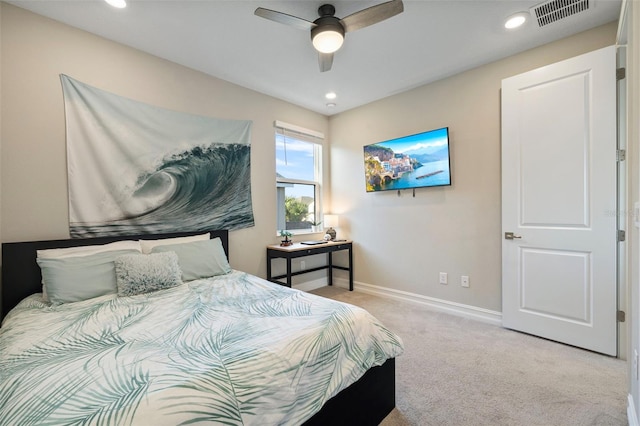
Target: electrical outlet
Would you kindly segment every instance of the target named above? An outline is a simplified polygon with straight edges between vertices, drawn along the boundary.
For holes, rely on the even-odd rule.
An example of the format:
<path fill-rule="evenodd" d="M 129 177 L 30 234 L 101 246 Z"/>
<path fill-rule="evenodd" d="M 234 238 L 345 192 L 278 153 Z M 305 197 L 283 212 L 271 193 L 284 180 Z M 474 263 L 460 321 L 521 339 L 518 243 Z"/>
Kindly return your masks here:
<path fill-rule="evenodd" d="M 467 287 L 467 289 L 470 285 L 469 276 L 461 276 L 461 286 L 463 287 Z"/>
<path fill-rule="evenodd" d="M 303 259 L 300 263 L 301 270 L 305 270 L 306 268 L 306 264 L 304 260 Z"/>
<path fill-rule="evenodd" d="M 440 272 L 439 275 L 439 280 L 440 284 L 448 284 L 448 274 L 445 272 Z"/>

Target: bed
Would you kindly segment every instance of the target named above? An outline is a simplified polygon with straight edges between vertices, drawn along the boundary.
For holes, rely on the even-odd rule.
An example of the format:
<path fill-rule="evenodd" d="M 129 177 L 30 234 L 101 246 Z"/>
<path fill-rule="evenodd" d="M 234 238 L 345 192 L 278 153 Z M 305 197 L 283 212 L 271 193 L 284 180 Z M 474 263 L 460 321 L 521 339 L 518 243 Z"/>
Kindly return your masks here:
<path fill-rule="evenodd" d="M 364 310 L 356 307 L 285 287 L 230 268 L 228 264 L 228 232 L 211 231 L 203 242 L 201 233 L 189 233 L 9 243 L 2 244 L 2 326 L 0 330 L 0 419 L 9 424 L 141 424 L 168 425 L 193 423 L 263 425 L 377 425 L 395 407 L 395 357 L 402 353 L 402 340 Z M 114 259 L 117 291 L 66 302 L 79 291 L 95 291 L 90 284 L 68 294 L 57 287 L 77 260 L 61 259 L 52 253 L 62 248 L 80 249 L 140 239 L 162 241 L 145 253 L 119 253 Z M 213 277 L 210 270 L 201 271 L 200 252 L 216 258 Z M 180 282 L 159 289 L 152 287 L 169 275 L 173 281 L 177 272 Z M 49 293 L 43 295 L 43 275 Z"/>

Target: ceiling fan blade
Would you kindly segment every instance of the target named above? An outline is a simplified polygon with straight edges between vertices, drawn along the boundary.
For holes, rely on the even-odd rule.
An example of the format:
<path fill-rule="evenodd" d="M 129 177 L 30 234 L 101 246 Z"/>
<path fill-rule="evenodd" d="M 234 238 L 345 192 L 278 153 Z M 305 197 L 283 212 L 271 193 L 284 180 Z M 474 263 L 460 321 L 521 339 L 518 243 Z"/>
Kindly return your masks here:
<path fill-rule="evenodd" d="M 254 12 L 255 15 L 280 23 L 304 30 L 310 30 L 317 25 L 314 23 L 298 17 L 280 12 L 260 7 L 258 7 Z"/>
<path fill-rule="evenodd" d="M 318 55 L 319 64 L 320 72 L 325 72 L 330 70 L 332 66 L 334 54 L 332 53 L 323 53 L 319 52 Z"/>
<path fill-rule="evenodd" d="M 344 27 L 346 32 L 353 31 L 369 26 L 387 19 L 403 12 L 404 8 L 402 0 L 391 0 L 354 13 L 344 18 L 340 22 Z"/>

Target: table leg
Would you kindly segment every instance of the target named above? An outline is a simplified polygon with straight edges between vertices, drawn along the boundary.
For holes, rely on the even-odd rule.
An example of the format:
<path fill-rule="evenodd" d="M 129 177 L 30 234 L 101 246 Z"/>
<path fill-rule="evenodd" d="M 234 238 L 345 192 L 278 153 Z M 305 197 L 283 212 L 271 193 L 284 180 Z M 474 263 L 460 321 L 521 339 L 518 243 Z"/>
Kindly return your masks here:
<path fill-rule="evenodd" d="M 348 255 L 349 275 L 349 290 L 353 292 L 353 261 L 352 250 L 351 246 L 348 250 Z"/>
<path fill-rule="evenodd" d="M 332 256 L 332 252 L 328 252 L 330 253 L 327 253 L 328 257 L 328 285 L 331 286 L 333 285 L 333 271 Z"/>
<path fill-rule="evenodd" d="M 291 266 L 291 258 L 289 257 L 287 257 L 286 262 L 286 271 L 287 269 L 286 275 L 287 273 L 286 280 L 287 286 L 291 288 L 292 286 Z"/>

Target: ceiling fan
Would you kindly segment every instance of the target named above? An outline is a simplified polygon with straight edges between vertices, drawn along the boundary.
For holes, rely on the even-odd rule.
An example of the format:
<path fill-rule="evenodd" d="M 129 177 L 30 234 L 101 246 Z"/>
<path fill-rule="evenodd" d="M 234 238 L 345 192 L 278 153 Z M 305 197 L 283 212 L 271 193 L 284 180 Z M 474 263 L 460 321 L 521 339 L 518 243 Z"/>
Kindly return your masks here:
<path fill-rule="evenodd" d="M 344 40 L 345 33 L 360 29 L 382 21 L 401 13 L 405 9 L 401 0 L 391 0 L 356 12 L 341 19 L 335 16 L 335 7 L 330 4 L 323 4 L 318 9 L 319 18 L 312 22 L 289 14 L 259 7 L 255 10 L 254 14 L 267 19 L 300 29 L 310 31 L 311 38 L 313 45 L 319 53 L 319 65 L 321 73 L 330 70 L 333 62 L 333 54 L 341 47 Z"/>

